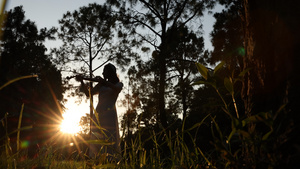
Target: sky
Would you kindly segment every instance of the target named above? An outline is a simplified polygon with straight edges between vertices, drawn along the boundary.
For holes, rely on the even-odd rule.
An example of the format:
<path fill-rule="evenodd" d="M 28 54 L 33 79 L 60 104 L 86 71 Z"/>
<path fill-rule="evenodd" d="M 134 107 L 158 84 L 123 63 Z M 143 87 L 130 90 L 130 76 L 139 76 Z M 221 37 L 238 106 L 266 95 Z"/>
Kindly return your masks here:
<path fill-rule="evenodd" d="M 7 0 L 6 9 L 7 10 L 13 9 L 14 7 L 22 5 L 25 12 L 26 19 L 29 19 L 35 23 L 39 29 L 46 27 L 46 28 L 57 27 L 59 26 L 58 21 L 62 18 L 64 13 L 68 11 L 72 12 L 79 9 L 79 7 L 86 6 L 91 3 L 95 2 L 101 4 L 105 1 L 103 0 Z M 203 33 L 205 48 L 210 50 L 214 49 L 213 48 L 210 41 L 210 35 L 209 35 L 212 30 L 215 20 L 212 14 L 210 14 L 206 11 L 202 19 L 203 27 Z M 83 102 L 79 105 L 74 104 L 75 99 L 69 98 L 65 106 L 70 111 L 78 111 L 88 113 L 89 111 L 89 103 Z M 46 41 L 45 46 L 48 48 L 58 47 L 60 45 L 59 41 Z M 222 10 L 222 7 L 219 5 L 217 5 L 213 12 L 218 12 Z M 126 110 L 122 109 L 118 109 L 119 121 L 120 117 Z M 84 113 L 73 113 L 73 116 L 81 117 Z"/>
<path fill-rule="evenodd" d="M 78 9 L 82 6 L 86 6 L 91 3 L 100 3 L 100 4 L 104 2 L 104 0 L 7 0 L 6 10 L 12 9 L 17 6 L 22 5 L 25 12 L 26 18 L 31 20 L 35 22 L 38 28 L 40 29 L 45 27 L 50 28 L 54 26 L 58 26 L 58 20 L 62 18 L 63 14 L 69 11 L 73 11 Z M 213 49 L 211 44 L 209 35 L 212 29 L 213 24 L 215 21 L 212 14 L 205 13 L 203 20 L 202 18 L 203 25 L 205 44 L 205 49 Z M 221 11 L 222 7 L 218 4 L 213 11 Z M 47 45 L 53 45 L 52 44 Z"/>

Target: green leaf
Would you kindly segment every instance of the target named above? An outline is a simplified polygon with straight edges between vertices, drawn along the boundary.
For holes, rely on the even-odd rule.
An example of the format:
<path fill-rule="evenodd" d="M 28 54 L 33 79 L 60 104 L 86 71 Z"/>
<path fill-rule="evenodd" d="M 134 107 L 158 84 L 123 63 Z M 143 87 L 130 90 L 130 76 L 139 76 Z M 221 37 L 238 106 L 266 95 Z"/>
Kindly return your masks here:
<path fill-rule="evenodd" d="M 85 141 L 85 143 L 94 144 L 108 145 L 112 145 L 116 143 L 115 142 L 111 142 L 106 140 L 89 140 Z"/>
<path fill-rule="evenodd" d="M 223 134 L 218 124 L 215 120 L 215 116 L 214 118 L 211 117 L 212 120 L 215 125 L 216 129 L 219 134 L 221 140 L 223 141 Z"/>
<path fill-rule="evenodd" d="M 222 68 L 225 63 L 223 60 L 222 62 L 221 62 L 215 67 L 214 72 L 214 76 L 220 69 L 221 68 Z"/>
<path fill-rule="evenodd" d="M 236 131 L 237 128 L 241 126 L 241 122 L 236 118 L 232 117 L 232 127 L 236 128 L 235 129 Z"/>
<path fill-rule="evenodd" d="M 197 68 L 200 73 L 204 78 L 206 80 L 207 80 L 208 74 L 208 69 L 203 65 L 199 63 L 196 63 Z"/>
<path fill-rule="evenodd" d="M 209 114 L 205 116 L 201 121 L 201 122 L 195 124 L 190 128 L 186 130 L 187 132 L 192 130 L 196 128 L 196 127 L 200 127 L 209 116 L 212 116 Z"/>
<path fill-rule="evenodd" d="M 248 68 L 244 70 L 237 76 L 242 77 L 248 72 L 252 69 L 250 68 Z"/>
<path fill-rule="evenodd" d="M 233 84 L 231 78 L 229 79 L 230 78 L 225 78 L 224 81 L 224 85 L 225 87 L 232 96 L 234 93 Z"/>
<path fill-rule="evenodd" d="M 266 140 L 270 135 L 271 133 L 272 135 L 273 130 L 270 131 L 263 136 L 262 139 L 262 140 Z"/>
<path fill-rule="evenodd" d="M 231 132 L 227 140 L 228 142 L 229 143 L 232 137 L 236 132 L 235 127 Z"/>

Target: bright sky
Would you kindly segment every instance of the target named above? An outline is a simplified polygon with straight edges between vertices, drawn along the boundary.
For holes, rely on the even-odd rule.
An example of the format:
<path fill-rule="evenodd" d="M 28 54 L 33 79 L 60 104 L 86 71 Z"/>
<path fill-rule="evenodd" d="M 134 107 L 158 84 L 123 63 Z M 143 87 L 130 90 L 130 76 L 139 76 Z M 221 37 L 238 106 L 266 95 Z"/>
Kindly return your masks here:
<path fill-rule="evenodd" d="M 32 21 L 34 21 L 39 29 L 45 27 L 49 28 L 53 26 L 58 26 L 58 20 L 62 18 L 63 14 L 69 11 L 73 11 L 78 9 L 82 6 L 87 6 L 88 4 L 96 2 L 102 4 L 105 0 L 7 0 L 7 4 L 6 9 L 11 9 L 17 6 L 22 5 L 25 12 L 25 16 Z M 212 29 L 212 26 L 215 21 L 212 15 L 206 12 L 204 18 L 202 19 L 203 23 L 204 34 L 205 42 L 205 48 L 212 49 L 212 44 L 211 46 L 209 35 Z M 222 7 L 217 5 L 214 11 L 221 11 Z"/>
<path fill-rule="evenodd" d="M 22 5 L 25 12 L 26 19 L 30 19 L 30 20 L 35 22 L 39 30 L 40 29 L 45 27 L 49 28 L 53 27 L 58 27 L 58 20 L 62 18 L 63 14 L 68 11 L 72 12 L 79 9 L 79 7 L 86 6 L 91 3 L 98 2 L 96 3 L 102 4 L 105 0 L 7 0 L 6 10 L 13 9 L 14 7 Z M 203 25 L 204 34 L 203 34 L 205 41 L 205 48 L 211 50 L 212 48 L 209 35 L 212 29 L 213 24 L 215 21 L 212 14 L 208 14 L 206 11 L 204 18 L 202 19 Z M 72 112 L 73 116 L 77 116 L 79 117 L 84 114 L 89 112 L 89 104 L 83 101 L 82 104 L 78 105 L 74 104 L 75 100 L 70 98 L 68 102 L 65 106 L 69 109 L 66 111 Z M 47 41 L 45 45 L 48 48 L 58 47 L 61 44 L 57 41 Z M 122 109 L 118 109 L 118 113 L 119 117 L 127 110 Z M 217 6 L 214 11 L 215 12 L 221 11 L 222 7 L 221 6 Z M 120 77 L 122 81 L 122 76 L 120 76 Z"/>

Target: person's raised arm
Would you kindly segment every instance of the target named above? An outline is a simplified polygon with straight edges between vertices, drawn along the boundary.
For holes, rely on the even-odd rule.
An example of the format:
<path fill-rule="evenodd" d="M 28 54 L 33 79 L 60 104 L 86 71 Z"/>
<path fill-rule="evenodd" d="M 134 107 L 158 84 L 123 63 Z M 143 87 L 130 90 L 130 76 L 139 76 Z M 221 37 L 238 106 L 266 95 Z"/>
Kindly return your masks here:
<path fill-rule="evenodd" d="M 106 86 L 107 86 L 118 92 L 120 92 L 121 91 L 123 87 L 123 83 L 118 83 L 114 84 L 108 81 L 105 81 Z"/>
<path fill-rule="evenodd" d="M 80 75 L 78 75 L 74 78 L 77 78 L 75 79 L 81 83 L 80 88 L 80 92 L 86 93 L 84 94 L 88 97 L 89 97 L 89 93 L 88 88 L 87 89 L 85 82 L 84 84 L 83 77 Z"/>
<path fill-rule="evenodd" d="M 99 90 L 101 86 L 101 85 L 105 85 L 103 84 L 107 82 L 102 78 L 99 76 L 98 76 L 95 78 L 89 78 L 83 77 L 79 75 L 77 77 L 76 75 L 76 80 L 80 82 L 81 82 L 80 91 L 85 93 L 86 96 L 89 97 L 89 92 L 88 88 L 84 82 L 82 81 L 85 80 L 96 82 L 98 82 L 98 84 L 94 86 L 91 90 L 91 95 L 99 94 Z"/>

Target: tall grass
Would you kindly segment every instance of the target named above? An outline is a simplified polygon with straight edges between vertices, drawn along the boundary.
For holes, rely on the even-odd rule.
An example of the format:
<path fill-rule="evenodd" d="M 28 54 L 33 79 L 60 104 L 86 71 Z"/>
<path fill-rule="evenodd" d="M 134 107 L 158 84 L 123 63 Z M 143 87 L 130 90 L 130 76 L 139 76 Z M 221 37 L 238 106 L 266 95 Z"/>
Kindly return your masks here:
<path fill-rule="evenodd" d="M 136 135 L 133 139 L 127 141 L 123 140 L 124 143 L 122 148 L 121 159 L 118 154 L 113 155 L 113 158 L 120 160 L 109 160 L 105 153 L 95 158 L 90 158 L 86 151 L 80 149 L 80 144 L 88 144 L 93 143 L 105 145 L 114 144 L 103 140 L 90 140 L 82 139 L 75 142 L 77 150 L 76 148 L 66 156 L 61 151 L 71 146 L 66 142 L 62 145 L 56 145 L 55 142 L 50 142 L 39 148 L 37 153 L 32 157 L 28 155 L 28 147 L 21 147 L 22 141 L 20 134 L 23 130 L 27 130 L 32 128 L 32 126 L 28 126 L 22 127 L 22 120 L 24 105 L 22 105 L 19 115 L 17 126 L 17 129 L 9 133 L 7 128 L 8 120 L 7 113 L 3 119 L 1 119 L 1 123 L 6 132 L 4 137 L 0 138 L 3 143 L 0 147 L 0 168 L 14 169 L 21 168 L 94 168 L 169 168 L 201 168 L 205 167 L 212 168 L 210 159 L 206 157 L 196 143 L 196 139 L 190 134 L 190 131 L 200 127 L 204 121 L 208 116 L 203 119 L 200 123 L 196 124 L 191 128 L 186 130 L 183 124 L 181 129 L 174 131 L 163 129 L 158 133 L 153 130 L 149 133 L 148 138 L 142 138 L 146 131 L 142 128 L 139 128 Z M 0 90 L 14 82 L 20 80 L 27 78 L 35 77 L 37 76 L 24 76 L 10 81 L 0 87 Z M 187 136 L 192 141 L 192 145 L 187 145 L 185 141 Z M 14 134 L 18 135 L 15 142 L 12 142 L 10 137 Z M 146 143 L 153 145 L 151 148 L 146 147 Z M 168 152 L 166 156 L 164 150 Z"/>
<path fill-rule="evenodd" d="M 105 154 L 97 158 L 89 158 L 85 151 L 83 154 L 85 158 L 81 158 L 80 152 L 76 150 L 69 155 L 72 158 L 67 158 L 60 153 L 61 149 L 68 147 L 67 144 L 62 146 L 46 145 L 40 148 L 35 157 L 28 157 L 28 149 L 23 149 L 19 147 L 15 153 L 11 147 L 14 143 L 10 142 L 10 135 L 13 133 L 8 133 L 5 137 L 6 143 L 0 147 L 4 147 L 7 149 L 1 149 L 1 155 L 0 168 L 7 168 L 11 169 L 20 168 L 93 168 L 129 168 L 133 169 L 138 168 L 202 168 L 213 168 L 209 158 L 205 157 L 200 148 L 196 146 L 195 138 L 183 127 L 181 131 L 177 131 L 173 132 L 164 130 L 158 133 L 152 131 L 151 135 L 145 140 L 142 139 L 143 129 L 137 132 L 137 137 L 126 142 L 124 144 L 120 161 L 116 162 L 107 161 Z M 192 146 L 185 143 L 185 138 L 187 135 L 192 141 L 193 139 Z M 145 142 L 150 142 L 154 145 L 151 149 L 145 147 Z M 163 152 L 166 148 L 169 153 L 166 157 Z M 23 129 L 19 127 L 15 132 L 22 132 Z M 194 128 L 201 127 L 200 123 L 192 127 Z M 85 143 L 90 143 L 94 140 L 86 140 Z M 20 136 L 16 142 L 21 143 Z M 21 118 L 19 118 L 19 125 L 21 122 Z"/>
<path fill-rule="evenodd" d="M 52 145 L 46 145 L 38 151 L 35 157 L 28 157 L 28 150 L 19 148 L 16 152 L 13 152 L 11 146 L 13 143 L 9 142 L 9 133 L 6 137 L 5 147 L 7 148 L 1 152 L 1 160 L 0 168 L 39 168 L 37 167 L 46 168 L 129 168 L 133 169 L 138 168 L 199 168 L 213 168 L 210 161 L 203 153 L 199 147 L 198 148 L 195 141 L 192 146 L 185 144 L 185 134 L 193 140 L 195 139 L 185 130 L 172 132 L 164 130 L 162 132 L 158 133 L 153 132 L 147 140 L 155 145 L 150 149 L 145 148 L 145 141 L 141 139 L 142 131 L 138 134 L 136 138 L 124 143 L 121 160 L 117 162 L 111 162 L 106 159 L 106 155 L 104 154 L 96 159 L 89 158 L 87 154 L 84 154 L 85 158 L 80 157 L 79 151 L 75 150 L 74 155 L 70 158 L 66 158 L 58 151 L 63 148 Z M 162 155 L 163 151 L 167 146 L 168 156 Z M 199 123 L 196 127 L 202 126 Z M 17 131 L 21 131 L 21 127 Z M 17 142 L 21 142 L 21 140 L 17 140 Z M 62 146 L 67 147 L 68 145 Z"/>

